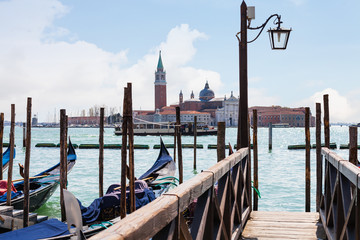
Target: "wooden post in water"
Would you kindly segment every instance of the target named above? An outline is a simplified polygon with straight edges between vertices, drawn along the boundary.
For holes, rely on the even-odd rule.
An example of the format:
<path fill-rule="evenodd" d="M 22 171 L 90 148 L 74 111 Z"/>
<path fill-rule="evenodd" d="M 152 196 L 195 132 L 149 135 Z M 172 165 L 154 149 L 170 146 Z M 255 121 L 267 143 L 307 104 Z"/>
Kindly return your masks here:
<path fill-rule="evenodd" d="M 66 166 L 65 169 L 65 189 L 67 189 L 67 185 L 66 187 L 67 181 L 68 168 L 67 165 L 67 152 L 68 146 L 67 142 L 68 136 L 68 115 L 65 115 L 65 133 L 64 142 L 65 146 L 64 151 L 65 159 L 64 161 Z"/>
<path fill-rule="evenodd" d="M 177 129 L 176 124 L 175 122 L 174 131 L 174 149 L 173 158 L 175 163 L 176 161 L 176 148 L 177 150 L 176 146 L 177 144 L 176 138 L 177 140 Z"/>
<path fill-rule="evenodd" d="M 258 152 L 257 133 L 257 120 L 258 122 L 257 114 L 257 110 L 255 109 L 253 109 L 253 155 L 254 153 L 253 159 L 254 163 L 253 161 L 254 169 L 253 168 L 254 179 L 254 189 L 255 187 L 253 194 L 254 195 L 253 200 L 253 210 L 256 211 L 258 210 L 258 195 L 255 189 L 258 189 L 259 186 L 258 181 Z"/>
<path fill-rule="evenodd" d="M 272 149 L 272 124 L 270 121 L 269 126 L 269 151 L 273 150 Z"/>
<path fill-rule="evenodd" d="M 225 122 L 218 122 L 217 140 L 217 163 L 225 158 Z"/>
<path fill-rule="evenodd" d="M 306 160 L 305 180 L 305 184 L 306 188 L 305 193 L 305 210 L 306 212 L 310 212 L 310 121 L 309 123 L 310 117 L 310 112 L 309 107 L 306 107 L 305 110 L 305 134 L 306 140 L 305 138 L 306 143 L 305 148 L 306 146 Z"/>
<path fill-rule="evenodd" d="M 104 151 L 104 107 L 100 108 L 100 113 L 99 132 L 99 197 L 103 197 L 103 171 Z"/>
<path fill-rule="evenodd" d="M 326 94 L 323 96 L 324 106 L 324 129 L 325 143 L 325 147 L 330 148 L 330 132 L 329 115 L 329 105 L 328 94 Z"/>
<path fill-rule="evenodd" d="M 135 199 L 135 184 L 134 163 L 134 148 L 133 141 L 134 143 L 133 123 L 133 119 L 132 98 L 132 85 L 131 83 L 127 83 L 128 98 L 127 99 L 127 107 L 128 119 L 127 117 L 128 125 L 129 145 L 129 173 L 130 201 L 130 213 L 135 211 L 136 210 Z"/>
<path fill-rule="evenodd" d="M 180 107 L 176 107 L 176 120 L 177 136 L 177 140 L 178 156 L 178 160 L 179 176 L 179 180 L 180 184 L 183 183 L 183 169 L 182 154 L 181 137 L 180 124 L 181 126 L 180 115 Z"/>
<path fill-rule="evenodd" d="M 321 105 L 320 103 L 316 103 L 316 180 L 317 178 L 316 187 L 317 185 L 316 192 L 316 211 L 320 211 L 320 204 L 322 188 L 322 165 L 321 146 Z"/>
<path fill-rule="evenodd" d="M 24 174 L 24 195 L 23 216 L 23 226 L 24 228 L 29 226 L 29 208 L 30 200 L 29 195 L 30 185 L 29 178 L 30 160 L 31 140 L 31 117 L 32 99 L 28 97 L 27 102 L 27 108 L 26 137 L 26 141 L 25 145 L 26 149 L 25 155 Z"/>
<path fill-rule="evenodd" d="M 9 139 L 10 147 L 10 154 L 8 170 L 7 190 L 7 200 L 6 205 L 9 206 L 11 205 L 11 196 L 12 178 L 13 165 L 14 147 L 14 140 L 15 122 L 15 104 L 11 104 L 11 118 L 10 137 L 10 141 Z"/>
<path fill-rule="evenodd" d="M 26 147 L 26 123 L 23 123 L 23 148 Z"/>
<path fill-rule="evenodd" d="M 4 124 L 4 113 L 0 113 L 0 180 L 3 180 L 3 157 L 2 159 L 3 151 L 3 140 Z"/>
<path fill-rule="evenodd" d="M 120 209 L 120 217 L 125 219 L 126 215 L 126 186 L 127 166 L 127 133 L 128 131 L 127 126 L 128 120 L 127 122 L 128 114 L 126 105 L 127 103 L 128 93 L 127 88 L 124 88 L 123 112 L 122 135 L 122 139 L 121 158 L 121 188 Z"/>
<path fill-rule="evenodd" d="M 358 147 L 357 139 L 358 135 L 357 130 L 357 126 L 350 126 L 349 129 L 349 161 L 355 165 L 359 164 L 358 163 L 358 152 L 357 145 Z"/>
<path fill-rule="evenodd" d="M 196 170 L 196 155 L 197 147 L 196 149 L 197 143 L 197 116 L 194 116 L 193 135 L 194 133 L 194 158 L 193 169 Z"/>
<path fill-rule="evenodd" d="M 63 189 L 66 189 L 66 171 L 67 165 L 66 146 L 65 141 L 66 143 L 66 110 L 61 108 L 60 113 L 60 195 L 61 215 L 61 220 L 64 221 L 66 220 L 66 216 L 64 198 Z"/>

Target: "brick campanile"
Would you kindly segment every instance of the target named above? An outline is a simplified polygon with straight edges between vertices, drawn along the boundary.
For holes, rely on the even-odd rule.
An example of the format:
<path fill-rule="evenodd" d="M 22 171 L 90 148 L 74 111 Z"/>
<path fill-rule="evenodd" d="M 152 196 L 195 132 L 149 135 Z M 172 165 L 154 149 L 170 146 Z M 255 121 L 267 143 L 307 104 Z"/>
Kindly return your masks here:
<path fill-rule="evenodd" d="M 166 98 L 166 73 L 164 70 L 162 61 L 161 56 L 161 50 L 159 53 L 159 58 L 156 72 L 155 73 L 155 83 L 154 81 L 155 89 L 155 111 L 156 109 L 160 109 L 163 107 L 167 105 Z"/>

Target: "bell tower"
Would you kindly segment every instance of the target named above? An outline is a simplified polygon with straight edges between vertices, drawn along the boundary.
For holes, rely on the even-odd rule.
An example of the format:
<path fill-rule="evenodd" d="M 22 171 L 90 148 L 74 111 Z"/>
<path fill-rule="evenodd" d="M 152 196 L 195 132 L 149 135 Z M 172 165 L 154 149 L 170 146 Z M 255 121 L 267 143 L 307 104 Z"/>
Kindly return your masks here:
<path fill-rule="evenodd" d="M 155 73 L 155 83 L 154 81 L 155 89 L 155 111 L 156 109 L 160 109 L 163 107 L 167 105 L 166 100 L 166 73 L 164 70 L 164 69 L 161 56 L 161 50 L 159 53 L 159 57 L 158 62 L 157 69 Z"/>

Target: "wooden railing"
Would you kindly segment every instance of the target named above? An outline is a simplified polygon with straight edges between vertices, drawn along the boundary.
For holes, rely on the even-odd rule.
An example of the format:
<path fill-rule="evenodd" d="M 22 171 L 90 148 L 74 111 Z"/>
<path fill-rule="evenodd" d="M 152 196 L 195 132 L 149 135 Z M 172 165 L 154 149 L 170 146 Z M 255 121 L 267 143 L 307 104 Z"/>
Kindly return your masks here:
<path fill-rule="evenodd" d="M 320 208 L 320 217 L 327 235 L 328 239 L 360 239 L 360 193 L 359 189 L 360 185 L 360 169 L 350 162 L 339 157 L 336 153 L 332 152 L 327 148 L 322 148 L 322 157 L 323 155 L 325 166 L 325 173 L 324 186 L 322 189 Z"/>
<path fill-rule="evenodd" d="M 248 148 L 243 148 L 206 170 L 163 195 L 154 201 L 132 213 L 108 229 L 92 237 L 91 239 L 154 239 L 198 239 L 238 239 L 242 231 L 251 211 L 251 201 L 250 164 Z M 196 199 L 196 206 L 191 225 L 187 224 L 183 214 L 189 205 L 193 204 Z"/>

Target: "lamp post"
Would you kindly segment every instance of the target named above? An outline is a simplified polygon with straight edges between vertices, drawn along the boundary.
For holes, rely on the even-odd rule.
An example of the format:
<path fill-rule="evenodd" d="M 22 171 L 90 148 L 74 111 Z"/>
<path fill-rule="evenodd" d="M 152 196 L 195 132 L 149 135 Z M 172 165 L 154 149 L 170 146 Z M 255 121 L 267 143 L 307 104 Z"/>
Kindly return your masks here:
<path fill-rule="evenodd" d="M 274 50 L 282 50 L 286 49 L 288 40 L 290 33 L 291 29 L 287 29 L 281 28 L 281 16 L 277 14 L 271 15 L 261 26 L 257 27 L 250 27 L 251 20 L 255 18 L 255 14 L 254 7 L 247 7 L 247 6 L 244 0 L 241 5 L 241 31 L 235 35 L 239 42 L 239 74 L 240 90 L 239 107 L 238 122 L 237 145 L 237 149 L 245 147 L 249 147 L 249 135 L 248 112 L 248 83 L 247 50 L 247 44 L 252 42 L 256 40 L 260 35 L 269 21 L 271 19 L 275 17 L 274 23 L 278 27 L 271 29 L 271 27 L 268 31 L 270 40 L 271 48 Z M 259 30 L 258 34 L 253 40 L 249 41 L 247 39 L 247 29 L 252 30 Z"/>

